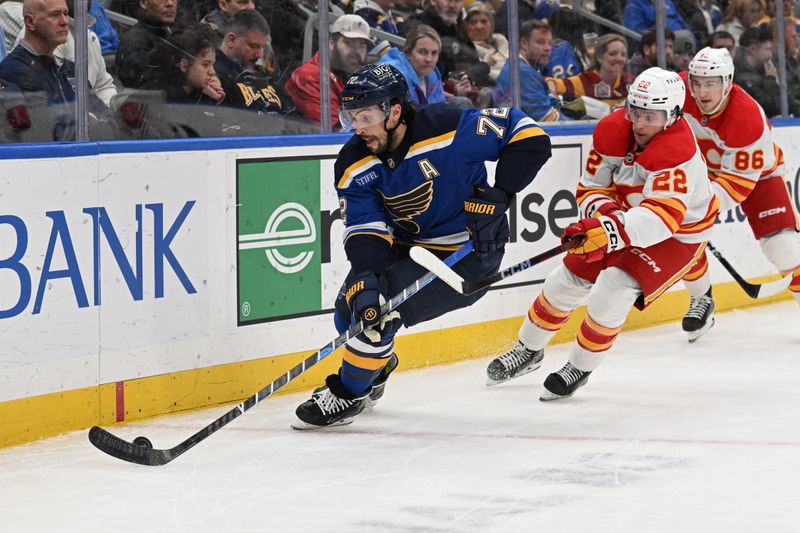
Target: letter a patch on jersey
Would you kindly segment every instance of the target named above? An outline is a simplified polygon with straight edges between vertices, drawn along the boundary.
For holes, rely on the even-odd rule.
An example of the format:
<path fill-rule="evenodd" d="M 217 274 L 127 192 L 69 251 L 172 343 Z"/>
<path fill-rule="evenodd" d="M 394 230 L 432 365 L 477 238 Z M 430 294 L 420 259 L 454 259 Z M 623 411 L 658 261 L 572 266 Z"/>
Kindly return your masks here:
<path fill-rule="evenodd" d="M 429 180 L 440 175 L 440 173 L 432 163 L 426 158 L 417 162 L 426 180 Z"/>

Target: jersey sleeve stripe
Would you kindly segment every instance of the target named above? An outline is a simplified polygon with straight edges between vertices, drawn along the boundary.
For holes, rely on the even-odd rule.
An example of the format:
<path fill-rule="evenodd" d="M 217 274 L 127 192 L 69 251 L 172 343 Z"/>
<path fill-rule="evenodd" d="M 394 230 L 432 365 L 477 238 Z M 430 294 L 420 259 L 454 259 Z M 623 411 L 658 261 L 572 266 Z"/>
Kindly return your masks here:
<path fill-rule="evenodd" d="M 524 139 L 547 135 L 542 128 L 537 126 L 533 127 L 526 128 L 516 133 L 511 139 L 508 144 L 512 144 L 513 143 Z"/>
<path fill-rule="evenodd" d="M 443 134 L 417 142 L 410 147 L 405 159 L 410 159 L 424 153 L 443 148 L 450 145 L 452 143 L 456 133 L 456 130 L 454 130 Z"/>
<path fill-rule="evenodd" d="M 349 166 L 344 172 L 342 177 L 336 186 L 340 189 L 347 188 L 352 181 L 353 177 L 365 171 L 376 164 L 380 163 L 380 160 L 374 156 L 367 156 Z"/>

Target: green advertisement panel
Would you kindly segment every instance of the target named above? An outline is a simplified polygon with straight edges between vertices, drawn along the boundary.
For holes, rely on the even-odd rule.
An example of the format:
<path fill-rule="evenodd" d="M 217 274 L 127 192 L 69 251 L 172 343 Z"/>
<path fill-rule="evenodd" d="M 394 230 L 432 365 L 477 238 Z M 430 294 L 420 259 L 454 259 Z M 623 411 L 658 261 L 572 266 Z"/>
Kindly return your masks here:
<path fill-rule="evenodd" d="M 284 160 L 278 161 L 237 161 L 237 235 L 238 323 L 242 325 L 319 312 L 321 307 L 320 163 L 319 159 Z"/>

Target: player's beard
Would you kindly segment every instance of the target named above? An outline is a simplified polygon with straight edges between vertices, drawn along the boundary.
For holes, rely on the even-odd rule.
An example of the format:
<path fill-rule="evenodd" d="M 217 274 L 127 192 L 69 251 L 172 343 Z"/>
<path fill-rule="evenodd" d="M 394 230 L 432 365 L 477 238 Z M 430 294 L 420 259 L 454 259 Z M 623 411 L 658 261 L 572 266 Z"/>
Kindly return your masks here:
<path fill-rule="evenodd" d="M 382 134 L 378 136 L 362 136 L 362 140 L 364 140 L 367 145 L 368 150 L 374 154 L 380 154 L 386 152 L 388 148 L 388 134 L 385 130 Z M 373 141 L 369 144 L 368 141 Z"/>

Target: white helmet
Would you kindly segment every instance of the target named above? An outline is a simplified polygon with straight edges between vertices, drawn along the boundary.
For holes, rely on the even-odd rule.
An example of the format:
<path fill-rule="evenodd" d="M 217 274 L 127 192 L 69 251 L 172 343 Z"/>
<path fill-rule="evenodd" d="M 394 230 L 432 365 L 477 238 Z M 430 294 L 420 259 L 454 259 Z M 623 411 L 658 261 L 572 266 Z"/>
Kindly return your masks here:
<path fill-rule="evenodd" d="M 685 97 L 685 85 L 677 73 L 656 67 L 651 67 L 640 74 L 628 88 L 627 105 L 634 107 L 645 109 L 664 110 L 666 115 L 665 129 L 675 123 L 682 115 L 682 109 Z"/>
<path fill-rule="evenodd" d="M 726 48 L 717 48 L 705 47 L 696 54 L 689 64 L 688 69 L 690 90 L 695 98 L 691 83 L 693 77 L 721 77 L 723 85 L 723 93 L 722 98 L 719 103 L 709 114 L 715 113 L 722 105 L 725 101 L 732 87 L 734 72 L 734 65 L 732 57 Z"/>

